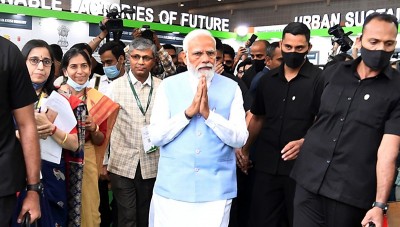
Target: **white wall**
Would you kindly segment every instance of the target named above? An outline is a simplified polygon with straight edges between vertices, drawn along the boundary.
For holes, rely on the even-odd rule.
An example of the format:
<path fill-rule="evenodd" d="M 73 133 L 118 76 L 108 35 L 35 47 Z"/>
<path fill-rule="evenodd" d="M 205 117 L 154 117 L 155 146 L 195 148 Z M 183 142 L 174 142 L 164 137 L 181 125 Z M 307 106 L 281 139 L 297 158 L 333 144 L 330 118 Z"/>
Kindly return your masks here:
<path fill-rule="evenodd" d="M 85 22 L 75 22 L 58 20 L 50 18 L 40 18 L 32 17 L 32 30 L 9 28 L 4 27 L 0 27 L 0 35 L 8 38 L 17 45 L 20 49 L 24 46 L 26 42 L 32 39 L 40 39 L 44 40 L 50 44 L 57 43 L 61 46 L 64 52 L 76 43 L 83 42 L 88 42 L 92 39 L 89 36 L 89 25 Z"/>

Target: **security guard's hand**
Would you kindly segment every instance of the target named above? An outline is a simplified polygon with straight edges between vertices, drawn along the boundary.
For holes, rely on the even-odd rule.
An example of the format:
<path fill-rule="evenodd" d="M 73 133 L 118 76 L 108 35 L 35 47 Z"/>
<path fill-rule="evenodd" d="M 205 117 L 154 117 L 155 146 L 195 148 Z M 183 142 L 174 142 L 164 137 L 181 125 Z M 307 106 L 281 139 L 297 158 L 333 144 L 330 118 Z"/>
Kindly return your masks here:
<path fill-rule="evenodd" d="M 296 159 L 299 153 L 301 147 L 304 141 L 303 137 L 302 139 L 289 142 L 282 150 L 281 152 L 282 154 L 282 159 L 285 161 L 292 160 Z"/>
<path fill-rule="evenodd" d="M 369 227 L 370 222 L 373 222 L 375 225 L 375 227 L 382 227 L 383 219 L 383 211 L 381 208 L 377 207 L 373 207 L 367 212 L 364 218 L 361 223 L 362 226 L 365 227 Z"/>

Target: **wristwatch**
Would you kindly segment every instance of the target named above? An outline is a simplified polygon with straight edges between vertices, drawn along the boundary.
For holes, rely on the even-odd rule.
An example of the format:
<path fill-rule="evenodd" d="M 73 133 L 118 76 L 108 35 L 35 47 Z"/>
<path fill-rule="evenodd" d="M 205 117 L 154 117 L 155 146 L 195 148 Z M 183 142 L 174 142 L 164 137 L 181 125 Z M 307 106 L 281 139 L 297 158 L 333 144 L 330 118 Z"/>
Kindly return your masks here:
<path fill-rule="evenodd" d="M 28 184 L 26 188 L 28 192 L 29 191 L 35 191 L 40 194 L 43 192 L 43 188 L 44 188 L 42 183 L 40 182 L 36 184 Z"/>
<path fill-rule="evenodd" d="M 375 202 L 377 201 L 373 202 L 372 207 L 378 207 L 382 209 L 383 210 L 383 214 L 386 214 L 388 209 L 388 207 L 387 203 Z"/>

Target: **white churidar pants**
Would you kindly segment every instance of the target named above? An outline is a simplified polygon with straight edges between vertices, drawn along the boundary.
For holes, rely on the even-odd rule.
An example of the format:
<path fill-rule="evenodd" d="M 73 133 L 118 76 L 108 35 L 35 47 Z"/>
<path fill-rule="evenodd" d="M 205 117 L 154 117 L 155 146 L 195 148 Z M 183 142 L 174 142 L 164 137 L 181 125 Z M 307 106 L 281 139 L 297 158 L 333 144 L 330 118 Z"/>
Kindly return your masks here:
<path fill-rule="evenodd" d="M 209 202 L 193 203 L 178 201 L 166 198 L 153 193 L 150 207 L 149 222 L 149 227 L 228 227 L 229 221 L 229 217 L 232 201 L 231 199 L 227 200 L 221 200 Z"/>

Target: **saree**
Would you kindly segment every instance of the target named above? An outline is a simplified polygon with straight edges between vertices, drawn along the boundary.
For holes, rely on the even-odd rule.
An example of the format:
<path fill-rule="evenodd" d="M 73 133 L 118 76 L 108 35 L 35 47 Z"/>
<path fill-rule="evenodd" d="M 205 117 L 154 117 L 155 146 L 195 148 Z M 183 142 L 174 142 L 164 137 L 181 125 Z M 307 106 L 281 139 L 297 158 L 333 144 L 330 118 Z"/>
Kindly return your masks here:
<path fill-rule="evenodd" d="M 108 145 L 113 126 L 115 124 L 119 109 L 119 105 L 106 96 L 99 92 L 95 89 L 89 89 L 87 92 L 87 107 L 89 111 L 89 115 L 93 117 L 94 122 L 98 125 L 102 123 L 107 119 L 107 131 L 103 145 L 97 146 L 95 144 L 96 157 L 96 161 L 99 174 L 103 164 L 104 155 Z"/>
<path fill-rule="evenodd" d="M 75 116 L 77 120 L 78 138 L 79 148 L 75 151 L 69 151 L 65 152 L 65 157 L 67 173 L 67 189 L 68 211 L 68 226 L 73 227 L 77 227 L 81 226 L 81 206 L 82 186 L 84 159 L 85 132 L 85 117 L 87 114 L 87 110 L 86 106 L 83 101 L 78 98 L 72 95 L 69 99 L 70 104 L 73 110 Z"/>
<path fill-rule="evenodd" d="M 106 96 L 94 89 L 88 89 L 86 92 L 86 103 L 89 113 L 93 120 L 97 125 L 101 125 L 100 128 L 104 128 L 107 127 L 106 131 L 102 131 L 105 136 L 103 143 L 100 145 L 94 145 L 90 139 L 86 140 L 85 149 L 85 162 L 83 175 L 82 194 L 82 208 L 81 210 L 82 214 L 81 225 L 88 227 L 98 227 L 101 221 L 99 212 L 100 200 L 98 185 L 99 174 L 103 164 L 103 160 L 107 147 L 109 139 L 119 108 L 119 106 L 112 101 Z"/>
<path fill-rule="evenodd" d="M 74 152 L 69 152 L 67 156 L 68 182 L 69 226 L 81 226 L 82 221 L 86 223 L 97 223 L 98 220 L 92 220 L 91 213 L 98 209 L 95 202 L 90 203 L 90 200 L 97 196 L 92 197 L 91 191 L 94 195 L 99 192 L 92 190 L 96 190 L 98 175 L 102 166 L 104 156 L 113 126 L 117 117 L 119 106 L 106 96 L 94 89 L 87 89 L 86 104 L 76 97 L 70 96 L 70 103 L 78 123 L 78 131 L 79 149 Z M 107 120 L 107 130 L 103 144 L 99 146 L 94 145 L 89 141 L 85 143 L 85 117 L 88 113 L 98 126 Z M 86 168 L 84 167 L 85 163 L 85 157 L 89 159 Z M 92 168 L 93 165 L 97 165 L 97 169 Z M 83 188 L 85 191 L 85 199 L 83 196 Z M 90 183 L 95 179 L 96 184 Z M 85 149 L 87 149 L 88 154 L 85 155 Z M 82 220 L 82 215 L 85 215 L 84 220 Z M 93 188 L 87 186 L 92 184 Z M 88 171 L 84 174 L 84 169 Z M 92 173 L 97 173 L 94 177 Z M 82 207 L 86 208 L 83 212 Z M 92 149 L 94 146 L 94 152 Z M 95 159 L 93 156 L 95 153 Z M 96 215 L 94 214 L 94 219 Z"/>

